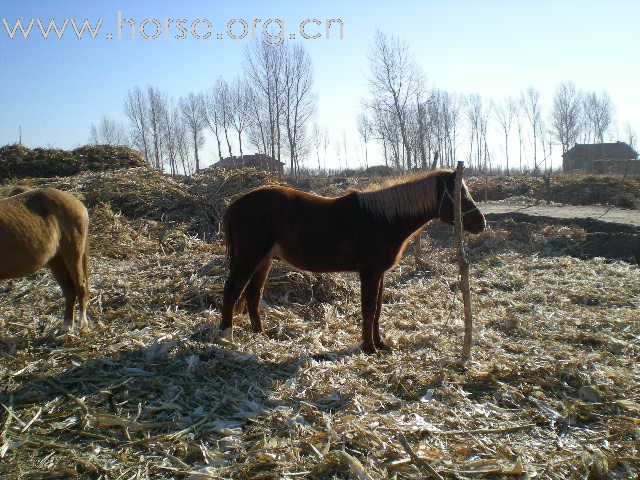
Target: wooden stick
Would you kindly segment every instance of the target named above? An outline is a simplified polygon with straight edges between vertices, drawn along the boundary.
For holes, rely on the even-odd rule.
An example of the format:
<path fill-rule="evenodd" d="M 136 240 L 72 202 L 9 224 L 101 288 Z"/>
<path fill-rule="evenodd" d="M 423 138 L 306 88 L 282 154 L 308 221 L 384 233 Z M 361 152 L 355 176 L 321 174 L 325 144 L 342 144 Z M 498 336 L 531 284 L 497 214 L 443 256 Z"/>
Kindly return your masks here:
<path fill-rule="evenodd" d="M 464 166 L 464 162 L 459 161 L 457 166 L 455 183 L 454 200 L 454 222 L 457 253 L 460 275 L 460 285 L 463 297 L 464 307 L 464 319 L 465 327 L 463 353 L 463 357 L 466 361 L 471 358 L 471 350 L 473 329 L 469 277 L 469 266 L 464 247 L 464 236 L 462 212 L 462 198 L 461 200 Z"/>

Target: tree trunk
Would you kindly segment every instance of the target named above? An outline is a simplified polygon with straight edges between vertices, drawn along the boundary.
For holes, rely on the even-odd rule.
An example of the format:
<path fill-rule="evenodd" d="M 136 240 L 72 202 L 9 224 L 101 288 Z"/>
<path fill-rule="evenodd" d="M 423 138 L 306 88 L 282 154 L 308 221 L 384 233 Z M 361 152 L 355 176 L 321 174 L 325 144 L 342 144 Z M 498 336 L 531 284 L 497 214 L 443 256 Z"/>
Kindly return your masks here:
<path fill-rule="evenodd" d="M 197 132 L 194 132 L 194 139 L 193 137 L 194 142 L 194 146 L 195 164 L 195 169 L 196 173 L 199 172 L 200 168 L 199 158 L 198 151 Z"/>
<path fill-rule="evenodd" d="M 224 130 L 225 136 L 229 154 L 229 157 L 233 157 L 233 156 L 232 152 L 228 135 L 228 129 L 225 125 Z"/>

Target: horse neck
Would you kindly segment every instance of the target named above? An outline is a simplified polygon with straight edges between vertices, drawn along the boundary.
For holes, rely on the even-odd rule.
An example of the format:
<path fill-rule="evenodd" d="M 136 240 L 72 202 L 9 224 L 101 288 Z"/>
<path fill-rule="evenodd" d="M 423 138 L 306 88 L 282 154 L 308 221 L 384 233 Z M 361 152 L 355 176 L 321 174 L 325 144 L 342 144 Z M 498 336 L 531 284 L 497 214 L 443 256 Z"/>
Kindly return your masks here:
<path fill-rule="evenodd" d="M 407 237 L 438 215 L 439 199 L 439 183 L 436 175 L 411 182 L 398 184 L 383 190 L 362 193 L 362 204 L 373 214 L 384 219 L 386 223 L 392 224 L 399 236 Z"/>

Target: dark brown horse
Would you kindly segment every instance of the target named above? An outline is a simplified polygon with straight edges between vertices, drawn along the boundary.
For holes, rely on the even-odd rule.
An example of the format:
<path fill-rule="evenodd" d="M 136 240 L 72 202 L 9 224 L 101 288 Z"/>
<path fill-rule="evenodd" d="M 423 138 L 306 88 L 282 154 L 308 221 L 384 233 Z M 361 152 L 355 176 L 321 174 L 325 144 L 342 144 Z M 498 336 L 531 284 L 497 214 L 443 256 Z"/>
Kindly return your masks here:
<path fill-rule="evenodd" d="M 353 191 L 339 198 L 327 198 L 303 192 L 284 186 L 266 186 L 249 192 L 231 204 L 224 215 L 224 227 L 230 264 L 230 272 L 225 284 L 220 330 L 223 338 L 232 339 L 233 315 L 241 297 L 245 297 L 253 331 L 260 332 L 262 328 L 258 307 L 273 258 L 281 259 L 300 269 L 317 272 L 358 271 L 361 283 L 362 328 L 363 350 L 368 353 L 389 348 L 383 343 L 379 330 L 379 318 L 382 300 L 384 272 L 399 262 L 413 234 L 434 218 L 452 225 L 454 216 L 453 196 L 456 172 L 451 170 L 437 170 L 400 179 L 386 185 L 361 192 Z M 485 219 L 463 184 L 463 224 L 466 231 L 477 234 L 485 228 Z"/>
<path fill-rule="evenodd" d="M 88 211 L 81 202 L 72 195 L 52 188 L 32 189 L 24 187 L 13 188 L 10 198 L 0 199 L 0 280 L 27 276 L 34 273 L 47 264 L 63 291 L 66 301 L 64 324 L 67 329 L 74 329 L 74 312 L 76 299 L 81 307 L 81 329 L 88 328 L 86 313 L 88 294 L 88 257 L 87 253 L 88 231 Z"/>

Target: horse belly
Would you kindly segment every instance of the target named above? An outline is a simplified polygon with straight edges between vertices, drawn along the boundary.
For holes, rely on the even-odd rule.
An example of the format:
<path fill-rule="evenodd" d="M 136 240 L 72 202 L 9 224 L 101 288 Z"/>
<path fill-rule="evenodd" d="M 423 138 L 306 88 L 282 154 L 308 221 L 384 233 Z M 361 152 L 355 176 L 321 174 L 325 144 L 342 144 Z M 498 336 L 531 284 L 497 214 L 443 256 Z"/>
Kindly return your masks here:
<path fill-rule="evenodd" d="M 313 272 L 323 272 L 352 271 L 357 269 L 356 253 L 350 242 L 344 241 L 330 241 L 326 239 L 317 237 L 310 239 L 285 239 L 276 243 L 272 251 L 272 256 L 283 260 L 297 268 Z"/>
<path fill-rule="evenodd" d="M 59 236 L 47 230 L 37 231 L 9 231 L 0 229 L 0 279 L 15 278 L 31 275 L 47 264 L 55 255 L 57 251 Z"/>

